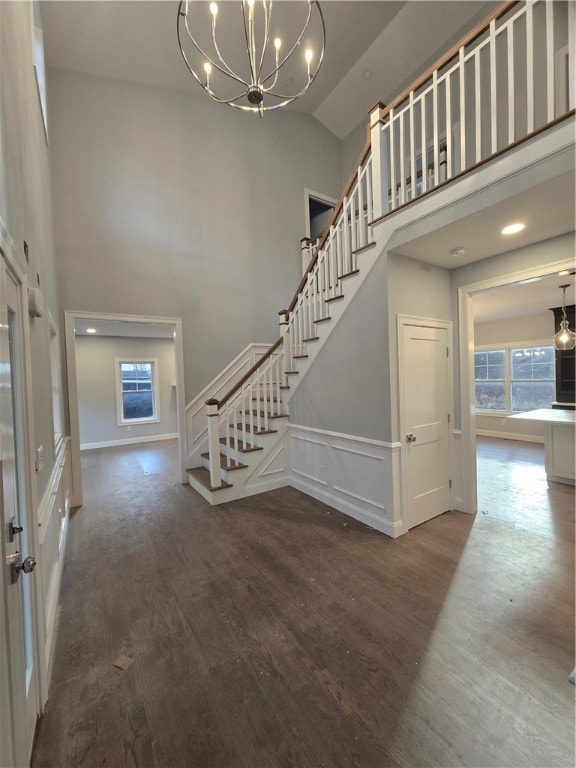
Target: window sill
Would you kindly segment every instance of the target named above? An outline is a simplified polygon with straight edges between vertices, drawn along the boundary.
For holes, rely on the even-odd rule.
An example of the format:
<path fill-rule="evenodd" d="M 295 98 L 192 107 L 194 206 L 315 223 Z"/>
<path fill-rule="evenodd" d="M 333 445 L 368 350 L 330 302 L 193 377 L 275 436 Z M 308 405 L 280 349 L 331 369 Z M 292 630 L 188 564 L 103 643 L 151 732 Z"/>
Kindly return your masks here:
<path fill-rule="evenodd" d="M 162 420 L 157 417 L 152 418 L 136 419 L 116 422 L 118 427 L 126 427 L 136 425 L 149 424 L 154 423 L 158 423 Z"/>

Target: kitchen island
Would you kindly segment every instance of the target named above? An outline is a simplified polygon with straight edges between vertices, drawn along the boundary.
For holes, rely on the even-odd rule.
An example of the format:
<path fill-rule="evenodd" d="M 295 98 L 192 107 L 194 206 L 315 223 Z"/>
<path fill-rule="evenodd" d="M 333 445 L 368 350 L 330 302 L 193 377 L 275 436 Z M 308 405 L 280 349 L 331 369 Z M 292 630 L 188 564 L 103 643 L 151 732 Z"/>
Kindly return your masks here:
<path fill-rule="evenodd" d="M 507 417 L 510 419 L 542 422 L 545 426 L 545 467 L 548 481 L 575 485 L 575 429 L 576 423 L 574 410 L 555 409 L 539 409 L 533 411 L 523 412 Z"/>

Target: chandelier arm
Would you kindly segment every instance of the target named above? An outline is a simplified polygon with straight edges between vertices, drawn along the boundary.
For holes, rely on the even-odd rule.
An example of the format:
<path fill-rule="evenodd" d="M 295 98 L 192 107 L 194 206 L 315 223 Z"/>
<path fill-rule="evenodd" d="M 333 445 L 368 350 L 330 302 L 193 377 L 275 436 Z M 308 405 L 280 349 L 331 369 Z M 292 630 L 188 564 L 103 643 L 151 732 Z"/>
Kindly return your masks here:
<path fill-rule="evenodd" d="M 257 73 L 259 78 L 262 68 L 265 54 L 269 41 L 270 22 L 272 7 L 272 0 L 270 1 L 267 7 L 266 0 L 263 0 L 263 6 L 265 14 L 265 32 L 261 55 Z"/>
<path fill-rule="evenodd" d="M 180 20 L 180 16 L 184 17 L 184 24 L 188 37 L 200 55 L 212 64 L 214 68 L 226 76 L 248 87 L 250 86 L 246 81 L 228 72 L 212 59 L 198 44 L 189 30 L 187 14 L 180 11 L 184 0 L 181 0 L 179 7 L 178 20 Z M 179 47 L 182 55 L 190 72 L 191 72 L 202 87 L 204 87 L 202 81 L 195 72 L 189 62 L 184 52 L 180 35 L 180 27 L 177 23 L 177 34 Z"/>
<path fill-rule="evenodd" d="M 243 80 L 240 76 L 235 73 L 226 62 L 222 56 L 219 49 L 216 39 L 215 27 L 216 25 L 216 18 L 217 17 L 213 16 L 212 21 L 212 36 L 213 44 L 219 59 L 223 66 L 226 70 L 229 75 L 239 82 L 249 87 L 249 84 Z M 213 60 L 211 63 L 214 64 Z"/>
<path fill-rule="evenodd" d="M 246 92 L 244 91 L 237 96 L 229 99 L 220 98 L 208 87 L 204 85 L 201 86 L 215 102 L 225 104 L 232 106 L 238 106 L 233 103 L 246 96 Z"/>
<path fill-rule="evenodd" d="M 290 50 L 282 60 L 266 77 L 261 80 L 261 86 L 264 87 L 264 84 L 273 77 L 288 60 L 299 45 L 310 23 L 312 10 L 312 6 L 315 5 L 320 13 L 323 27 L 323 37 L 322 52 L 323 52 L 325 41 L 325 29 L 322 14 L 319 6 L 316 2 L 316 0 L 309 0 L 308 7 L 308 15 L 304 26 L 298 38 Z"/>
<path fill-rule="evenodd" d="M 252 83 L 255 83 L 255 74 L 254 70 L 252 57 L 251 52 L 251 39 L 250 35 L 251 27 L 251 14 L 249 10 L 249 16 L 247 21 L 246 15 L 245 4 L 244 0 L 242 0 L 242 7 L 244 26 L 245 37 L 252 79 Z"/>

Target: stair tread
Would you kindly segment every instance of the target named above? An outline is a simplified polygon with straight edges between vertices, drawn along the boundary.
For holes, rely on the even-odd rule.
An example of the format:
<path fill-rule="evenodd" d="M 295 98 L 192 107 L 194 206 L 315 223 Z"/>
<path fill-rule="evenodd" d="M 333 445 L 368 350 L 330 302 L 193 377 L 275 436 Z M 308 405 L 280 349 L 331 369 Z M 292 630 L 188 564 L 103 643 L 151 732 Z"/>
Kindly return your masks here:
<path fill-rule="evenodd" d="M 290 371 L 285 371 L 285 374 L 288 375 L 296 375 L 300 372 L 296 370 L 292 370 Z"/>
<path fill-rule="evenodd" d="M 272 429 L 261 429 L 259 430 L 256 428 L 253 431 L 250 424 L 242 425 L 242 423 L 239 423 L 235 426 L 240 430 L 256 435 L 265 435 L 270 434 L 277 433 L 278 430 Z"/>
<path fill-rule="evenodd" d="M 293 355 L 293 359 L 307 359 L 309 356 L 306 354 L 302 354 L 304 355 Z"/>
<path fill-rule="evenodd" d="M 232 471 L 245 468 L 249 466 L 228 457 L 223 454 L 219 454 L 220 458 L 220 464 L 221 468 L 227 471 Z M 201 454 L 202 458 L 209 459 L 209 453 Z"/>
<path fill-rule="evenodd" d="M 243 440 L 238 440 L 238 445 L 236 445 L 235 439 L 231 436 L 229 443 L 230 448 L 245 453 L 256 451 L 263 450 L 263 448 L 259 446 L 249 446 L 242 441 Z M 227 444 L 226 438 L 220 438 L 220 444 L 226 446 Z"/>
<path fill-rule="evenodd" d="M 319 340 L 320 337 L 316 336 L 315 337 L 311 337 L 303 339 L 303 342 L 310 342 Z"/>
<path fill-rule="evenodd" d="M 222 480 L 221 486 L 213 487 L 210 482 L 210 473 L 205 467 L 197 467 L 188 470 L 189 475 L 193 476 L 195 480 L 210 491 L 217 491 L 232 487 L 232 485 Z"/>
<path fill-rule="evenodd" d="M 338 278 L 340 280 L 353 276 L 359 273 L 360 269 L 356 269 L 342 275 Z"/>
<path fill-rule="evenodd" d="M 268 419 L 288 418 L 289 414 L 282 413 L 280 414 L 272 414 L 268 413 L 267 415 Z M 255 416 L 258 416 L 258 411 L 254 410 L 251 411 L 247 410 L 243 412 L 248 415 L 250 415 L 250 413 Z M 265 411 L 260 411 L 260 417 L 264 419 Z"/>
<path fill-rule="evenodd" d="M 315 323 L 319 323 L 326 322 L 331 320 L 331 317 L 329 316 L 322 318 L 312 321 Z"/>
<path fill-rule="evenodd" d="M 326 303 L 327 303 L 339 300 L 344 298 L 344 294 L 341 294 L 336 296 L 325 299 Z"/>

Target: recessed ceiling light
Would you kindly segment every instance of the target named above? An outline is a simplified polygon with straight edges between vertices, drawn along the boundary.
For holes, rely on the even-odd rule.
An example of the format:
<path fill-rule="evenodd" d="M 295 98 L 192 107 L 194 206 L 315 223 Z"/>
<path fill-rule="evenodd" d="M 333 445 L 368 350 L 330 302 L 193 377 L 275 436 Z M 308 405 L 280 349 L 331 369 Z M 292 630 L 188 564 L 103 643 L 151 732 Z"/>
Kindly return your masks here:
<path fill-rule="evenodd" d="M 462 257 L 466 254 L 466 249 L 462 247 L 458 247 L 451 250 L 450 253 L 451 256 L 457 258 Z"/>
<path fill-rule="evenodd" d="M 97 332 L 98 331 L 94 328 L 87 328 L 86 331 L 87 334 L 96 334 Z"/>
<path fill-rule="evenodd" d="M 504 227 L 501 231 L 502 235 L 508 235 L 515 234 L 521 231 L 525 228 L 525 224 L 520 222 L 516 222 L 508 225 Z"/>

